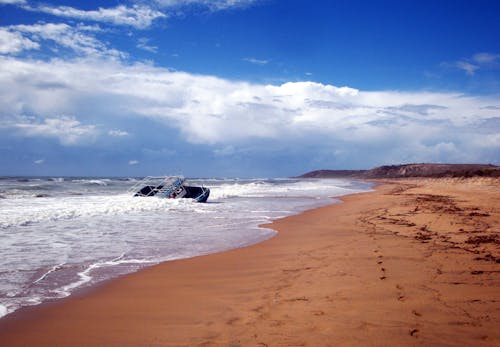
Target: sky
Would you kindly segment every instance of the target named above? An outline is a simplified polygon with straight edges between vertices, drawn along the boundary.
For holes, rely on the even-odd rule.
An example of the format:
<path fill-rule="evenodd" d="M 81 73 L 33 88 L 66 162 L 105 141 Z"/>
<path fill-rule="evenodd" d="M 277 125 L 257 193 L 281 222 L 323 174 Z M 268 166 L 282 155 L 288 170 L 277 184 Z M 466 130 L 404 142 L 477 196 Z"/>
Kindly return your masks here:
<path fill-rule="evenodd" d="M 382 165 L 423 162 L 466 163 L 500 163 L 500 1 L 397 0 L 314 0 L 84 0 L 0 0 L 0 176 L 133 176 L 183 174 L 189 177 L 289 177 L 317 169 L 366 169 Z"/>

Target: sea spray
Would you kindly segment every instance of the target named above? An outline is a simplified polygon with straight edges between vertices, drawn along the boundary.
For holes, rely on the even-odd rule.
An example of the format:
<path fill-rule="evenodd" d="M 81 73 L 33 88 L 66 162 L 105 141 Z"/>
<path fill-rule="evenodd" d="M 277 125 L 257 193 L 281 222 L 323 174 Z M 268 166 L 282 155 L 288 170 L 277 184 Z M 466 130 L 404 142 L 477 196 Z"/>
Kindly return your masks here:
<path fill-rule="evenodd" d="M 7 312 L 7 307 L 4 306 L 0 304 L 0 318 L 6 315 L 7 315 L 8 311 Z"/>

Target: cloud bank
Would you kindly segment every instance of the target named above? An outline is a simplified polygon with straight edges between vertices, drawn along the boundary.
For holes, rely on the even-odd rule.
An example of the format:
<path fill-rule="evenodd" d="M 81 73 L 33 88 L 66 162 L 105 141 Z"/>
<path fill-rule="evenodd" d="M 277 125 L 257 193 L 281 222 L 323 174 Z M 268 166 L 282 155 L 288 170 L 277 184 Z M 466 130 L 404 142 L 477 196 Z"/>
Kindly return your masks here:
<path fill-rule="evenodd" d="M 360 164 L 427 161 L 462 162 L 493 162 L 498 164 L 500 144 L 500 98 L 473 96 L 455 93 L 383 91 L 367 91 L 312 82 L 290 82 L 279 85 L 255 84 L 175 71 L 140 63 L 128 64 L 115 59 L 99 58 L 81 58 L 68 61 L 59 60 L 43 61 L 4 56 L 0 60 L 0 130 L 10 130 L 20 137 L 42 137 L 58 139 L 63 146 L 90 145 L 103 137 L 121 138 L 141 135 L 144 144 L 149 142 L 148 134 L 139 134 L 126 125 L 131 122 L 147 121 L 166 132 L 178 133 L 186 144 L 203 146 L 211 149 L 215 156 L 241 156 L 249 153 L 267 155 L 276 151 L 292 151 L 308 158 L 309 164 L 353 162 Z M 167 137 L 163 137 L 165 148 L 171 145 Z"/>

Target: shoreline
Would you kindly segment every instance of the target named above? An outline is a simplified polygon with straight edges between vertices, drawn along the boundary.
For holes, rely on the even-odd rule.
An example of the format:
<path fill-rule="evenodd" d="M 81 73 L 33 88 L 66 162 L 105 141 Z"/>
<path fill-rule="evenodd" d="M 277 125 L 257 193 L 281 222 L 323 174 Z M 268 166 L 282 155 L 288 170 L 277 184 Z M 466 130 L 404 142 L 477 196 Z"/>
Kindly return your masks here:
<path fill-rule="evenodd" d="M 217 254 L 253 246 L 260 243 L 265 242 L 275 237 L 278 233 L 277 231 L 271 228 L 273 221 L 285 218 L 303 213 L 307 211 L 344 202 L 340 199 L 344 196 L 359 194 L 374 191 L 370 188 L 368 191 L 330 197 L 330 202 L 325 204 L 314 206 L 304 210 L 295 211 L 291 214 L 279 217 L 273 220 L 257 225 L 256 228 L 272 230 L 273 234 L 256 242 L 242 245 L 232 248 L 190 256 L 185 258 L 181 258 L 165 260 L 140 268 L 135 271 L 121 274 L 115 277 L 111 277 L 88 285 L 78 286 L 68 295 L 57 298 L 49 298 L 32 305 L 22 306 L 9 313 L 6 307 L 0 304 L 0 309 L 5 308 L 7 313 L 2 315 L 2 311 L 0 310 L 0 321 L 5 317 L 14 314 L 23 316 L 29 313 L 32 309 L 36 310 L 38 306 L 53 305 L 58 303 L 71 297 L 85 296 L 90 294 L 95 290 L 97 290 L 111 281 L 117 280 L 123 277 L 128 276 L 152 267 L 159 266 L 162 264 L 174 261 L 178 261 Z M 374 184 L 372 188 L 376 185 Z"/>
<path fill-rule="evenodd" d="M 89 274 L 88 271 L 93 269 L 101 270 L 99 265 L 104 264 L 103 268 L 106 267 L 106 263 L 112 263 L 121 258 L 123 254 L 114 258 L 109 257 L 104 259 L 98 259 L 93 262 L 89 262 L 81 266 L 76 265 L 72 268 L 81 269 L 76 272 L 74 282 L 70 282 L 55 291 L 63 293 L 58 297 L 37 297 L 29 304 L 30 301 L 23 305 L 9 311 L 7 307 L 0 305 L 0 320 L 4 317 L 20 310 L 24 311 L 37 306 L 42 305 L 55 303 L 68 297 L 87 293 L 88 292 L 118 278 L 143 270 L 149 267 L 158 265 L 169 261 L 186 259 L 228 251 L 246 247 L 263 242 L 275 236 L 277 232 L 271 228 L 267 227 L 263 227 L 263 225 L 271 225 L 272 221 L 301 213 L 308 210 L 342 202 L 339 198 L 345 195 L 349 195 L 344 192 L 343 195 L 318 198 L 312 197 L 307 197 L 314 202 L 304 206 L 298 205 L 288 210 L 283 211 L 280 216 L 266 217 L 268 221 L 262 220 L 247 228 L 253 232 L 253 238 L 247 238 L 242 242 L 214 250 L 210 250 L 190 255 L 185 255 L 179 258 L 159 259 L 148 261 L 146 265 L 129 272 L 123 272 L 116 275 Z M 38 271 L 42 276 L 34 276 L 39 280 L 54 271 L 54 269 L 67 265 L 65 263 Z M 257 237 L 257 233 L 251 229 L 269 230 L 269 235 L 261 235 Z M 366 189 L 365 192 L 372 190 L 373 183 L 361 182 L 368 186 L 360 189 Z M 109 267 L 109 269 L 101 272 L 113 273 L 113 267 Z M 102 277 L 97 281 L 93 280 L 94 275 Z M 2 307 L 5 307 L 7 314 L 2 314 Z M 356 194 L 361 193 L 364 191 L 359 191 L 351 194 Z"/>
<path fill-rule="evenodd" d="M 0 339 L 11 345 L 88 345 L 126 346 L 149 345 L 157 346 L 200 345 L 208 346 L 227 345 L 361 345 L 365 344 L 380 345 L 390 339 L 395 345 L 426 344 L 452 345 L 456 342 L 479 345 L 500 344 L 500 334 L 493 329 L 500 322 L 499 264 L 490 258 L 500 256 L 495 237 L 472 232 L 473 225 L 498 227 L 498 211 L 489 209 L 499 199 L 498 182 L 493 192 L 481 185 L 463 188 L 458 183 L 434 183 L 418 180 L 404 182 L 392 180 L 373 186 L 376 191 L 340 197 L 342 204 L 335 203 L 273 221 L 263 225 L 279 232 L 275 237 L 247 247 L 198 257 L 162 263 L 81 291 L 64 299 L 19 310 L 0 319 Z M 454 231 L 471 231 L 465 240 L 460 233 L 438 234 L 451 226 Z M 442 196 L 453 197 L 448 199 L 417 199 Z M 459 212 L 464 219 L 463 226 L 457 218 Z M 453 219 L 444 221 L 447 212 Z M 471 251 L 480 252 L 471 257 Z"/>

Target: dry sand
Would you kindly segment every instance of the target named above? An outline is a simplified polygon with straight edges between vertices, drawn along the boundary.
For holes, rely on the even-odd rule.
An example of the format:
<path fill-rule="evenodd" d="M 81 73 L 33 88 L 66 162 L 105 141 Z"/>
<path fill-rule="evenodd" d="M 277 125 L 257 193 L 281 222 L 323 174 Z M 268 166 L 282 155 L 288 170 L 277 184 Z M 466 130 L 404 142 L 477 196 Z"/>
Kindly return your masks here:
<path fill-rule="evenodd" d="M 414 346 L 500 346 L 500 180 L 424 180 L 385 181 L 375 192 L 344 197 L 345 203 L 328 206 L 276 221 L 270 226 L 280 232 L 275 238 L 254 246 L 218 254 L 165 263 L 112 281 L 86 292 L 52 303 L 21 310 L 0 320 L 0 346 Z"/>

